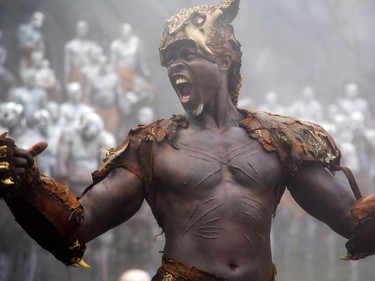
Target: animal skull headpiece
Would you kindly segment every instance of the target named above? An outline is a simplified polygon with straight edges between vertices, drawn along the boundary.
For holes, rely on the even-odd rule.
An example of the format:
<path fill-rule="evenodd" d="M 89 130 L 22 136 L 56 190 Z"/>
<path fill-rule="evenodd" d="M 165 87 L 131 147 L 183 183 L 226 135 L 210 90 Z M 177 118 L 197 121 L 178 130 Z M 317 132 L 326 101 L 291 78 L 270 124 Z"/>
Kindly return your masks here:
<path fill-rule="evenodd" d="M 196 45 L 199 52 L 204 56 L 211 57 L 224 51 L 232 53 L 233 60 L 240 62 L 241 58 L 240 44 L 235 37 L 231 23 L 238 13 L 240 0 L 224 0 L 216 5 L 204 5 L 182 10 L 177 14 L 168 19 L 165 24 L 161 42 L 159 49 L 161 65 L 166 67 L 166 59 L 165 57 L 167 48 L 173 43 L 182 40 L 192 40 Z M 233 48 L 229 48 L 224 43 L 231 42 Z"/>

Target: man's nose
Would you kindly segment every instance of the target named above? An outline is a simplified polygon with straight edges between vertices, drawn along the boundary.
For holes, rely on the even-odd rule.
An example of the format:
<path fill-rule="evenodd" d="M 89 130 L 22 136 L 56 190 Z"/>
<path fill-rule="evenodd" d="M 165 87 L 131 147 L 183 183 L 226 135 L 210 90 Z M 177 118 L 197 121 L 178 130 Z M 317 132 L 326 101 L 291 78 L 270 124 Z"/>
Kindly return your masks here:
<path fill-rule="evenodd" d="M 171 72 L 179 72 L 184 69 L 185 65 L 184 63 L 178 60 L 176 60 L 176 61 L 172 63 L 169 67 Z"/>

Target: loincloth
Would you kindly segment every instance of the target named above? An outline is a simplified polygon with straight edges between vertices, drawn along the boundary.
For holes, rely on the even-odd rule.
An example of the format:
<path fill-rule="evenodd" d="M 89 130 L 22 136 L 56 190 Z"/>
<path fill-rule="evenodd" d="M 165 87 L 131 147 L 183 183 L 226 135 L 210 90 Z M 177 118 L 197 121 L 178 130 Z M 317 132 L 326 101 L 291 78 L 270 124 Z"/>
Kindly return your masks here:
<path fill-rule="evenodd" d="M 229 280 L 222 278 L 206 272 L 194 267 L 182 264 L 172 260 L 168 260 L 163 258 L 162 262 L 162 266 L 158 269 L 157 274 L 153 277 L 152 281 L 229 281 Z M 274 271 L 273 276 L 271 281 L 275 281 L 276 274 L 276 270 L 274 266 Z"/>
<path fill-rule="evenodd" d="M 181 281 L 185 280 L 194 281 L 228 281 L 227 279 L 221 278 L 191 266 L 185 265 L 181 263 L 163 258 L 162 262 L 162 266 L 158 269 L 157 274 L 153 277 L 152 281 Z"/>
<path fill-rule="evenodd" d="M 118 67 L 116 70 L 117 73 L 120 79 L 122 88 L 124 91 L 128 91 L 132 90 L 133 86 L 133 83 L 138 76 L 138 74 L 130 69 L 129 69 L 125 67 Z"/>

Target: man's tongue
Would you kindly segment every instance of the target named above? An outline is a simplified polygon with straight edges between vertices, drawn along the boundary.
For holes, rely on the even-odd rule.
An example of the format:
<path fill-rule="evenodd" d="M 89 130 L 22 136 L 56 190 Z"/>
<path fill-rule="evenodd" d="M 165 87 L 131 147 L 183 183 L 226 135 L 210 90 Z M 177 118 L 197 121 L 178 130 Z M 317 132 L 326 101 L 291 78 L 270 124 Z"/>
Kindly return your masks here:
<path fill-rule="evenodd" d="M 181 100 L 184 104 L 184 102 L 188 102 L 190 97 L 191 87 L 189 84 L 184 84 L 182 88 L 181 89 Z"/>

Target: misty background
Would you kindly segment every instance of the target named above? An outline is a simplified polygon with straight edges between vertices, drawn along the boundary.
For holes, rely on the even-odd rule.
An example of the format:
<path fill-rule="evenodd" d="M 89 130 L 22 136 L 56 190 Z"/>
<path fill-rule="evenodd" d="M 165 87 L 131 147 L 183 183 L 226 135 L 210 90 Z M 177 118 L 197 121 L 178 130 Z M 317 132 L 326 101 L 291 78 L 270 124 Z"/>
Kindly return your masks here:
<path fill-rule="evenodd" d="M 243 58 L 242 72 L 244 83 L 240 98 L 250 97 L 256 105 L 263 101 L 265 93 L 272 91 L 278 92 L 279 102 L 286 106 L 301 95 L 302 89 L 309 84 L 315 89 L 316 99 L 325 105 L 332 103 L 344 96 L 345 84 L 353 82 L 358 85 L 361 96 L 366 98 L 372 111 L 375 103 L 374 87 L 375 81 L 375 0 L 242 0 L 239 13 L 234 22 L 234 27 L 237 38 L 242 44 Z M 85 20 L 90 26 L 89 38 L 100 44 L 106 52 L 113 40 L 120 37 L 121 24 L 125 22 L 131 23 L 135 34 L 140 37 L 151 73 L 150 81 L 154 86 L 158 118 L 168 118 L 173 114 L 182 112 L 182 108 L 167 78 L 166 69 L 160 67 L 158 49 L 164 21 L 183 8 L 204 4 L 215 4 L 215 1 L 193 0 L 164 0 L 160 1 L 144 0 L 131 1 L 126 0 L 0 0 L 0 29 L 3 34 L 0 44 L 8 50 L 7 67 L 16 75 L 19 55 L 16 36 L 18 27 L 29 20 L 33 12 L 40 11 L 46 15 L 43 29 L 46 46 L 46 55 L 59 81 L 63 82 L 64 44 L 75 36 L 75 25 L 78 20 Z M 294 258 L 284 262 L 281 255 L 274 260 L 279 272 L 277 281 L 310 280 L 308 276 L 314 276 L 315 280 L 329 281 L 372 280 L 375 273 L 373 256 L 355 264 L 336 259 L 335 264 L 339 277 L 331 272 L 331 266 L 325 253 L 325 242 L 315 238 L 311 240 L 306 239 L 306 243 L 315 242 L 311 247 L 319 249 L 324 253 L 317 259 L 301 259 L 299 244 L 291 250 Z M 35 281 L 68 280 L 65 266 L 46 253 L 38 262 Z M 339 240 L 337 244 L 341 255 L 345 254 L 344 240 Z M 110 281 L 117 281 L 116 272 L 111 277 Z M 161 262 L 158 254 L 155 267 Z"/>
<path fill-rule="evenodd" d="M 362 96 L 368 99 L 372 108 L 375 101 L 373 93 L 375 81 L 375 40 L 374 36 L 375 24 L 375 2 L 371 0 L 291 0 L 287 1 L 277 0 L 247 0 L 241 2 L 239 14 L 233 23 L 238 40 L 242 43 L 243 57 L 242 73 L 245 83 L 240 97 L 249 96 L 257 102 L 261 102 L 266 91 L 276 91 L 280 96 L 279 100 L 286 105 L 301 93 L 303 86 L 310 85 L 316 90 L 316 97 L 324 103 L 330 102 L 343 95 L 345 84 L 352 82 L 357 83 Z M 180 105 L 171 88 L 167 79 L 166 72 L 159 64 L 158 48 L 164 21 L 184 7 L 216 3 L 211 1 L 187 0 L 139 1 L 111 0 L 104 1 L 96 0 L 0 0 L 0 27 L 3 32 L 2 44 L 9 50 L 7 65 L 15 74 L 18 59 L 16 35 L 17 28 L 20 24 L 28 21 L 34 11 L 38 10 L 46 14 L 45 23 L 43 28 L 46 40 L 46 55 L 58 78 L 62 79 L 63 67 L 63 48 L 65 43 L 74 37 L 77 20 L 86 20 L 90 27 L 90 38 L 97 42 L 106 50 L 112 40 L 120 36 L 120 25 L 125 22 L 131 23 L 136 34 L 141 38 L 151 72 L 151 80 L 154 85 L 159 110 L 163 117 L 181 111 Z"/>

